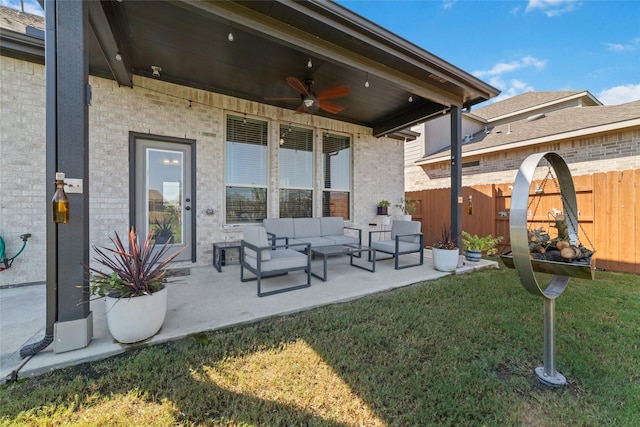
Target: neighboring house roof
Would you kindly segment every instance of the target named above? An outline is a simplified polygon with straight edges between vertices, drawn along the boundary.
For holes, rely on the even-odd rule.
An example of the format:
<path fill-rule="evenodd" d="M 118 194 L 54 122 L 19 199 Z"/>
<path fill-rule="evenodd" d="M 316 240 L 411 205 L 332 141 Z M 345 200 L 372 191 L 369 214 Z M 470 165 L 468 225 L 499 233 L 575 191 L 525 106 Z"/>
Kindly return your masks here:
<path fill-rule="evenodd" d="M 603 105 L 587 91 L 581 91 L 545 91 L 539 92 L 535 91 L 531 91 L 496 102 L 487 106 L 472 110 L 472 115 L 479 117 L 488 121 L 492 121 L 525 112 L 529 110 L 535 110 L 547 107 L 580 98 L 588 105 Z"/>
<path fill-rule="evenodd" d="M 526 146 L 549 142 L 563 138 L 576 137 L 633 126 L 640 126 L 640 100 L 628 103 L 612 106 L 598 106 L 565 108 L 542 114 L 535 114 L 530 117 L 512 122 L 499 125 L 490 129 L 490 133 L 480 132 L 474 134 L 469 142 L 463 143 L 462 150 L 463 156 L 478 155 Z M 437 153 L 426 156 L 415 163 L 420 164 L 436 163 L 450 159 L 450 150 L 444 150 Z"/>
<path fill-rule="evenodd" d="M 3 6 L 0 6 L 0 28 L 3 28 L 22 33 L 26 33 L 26 27 L 33 27 L 44 31 L 44 19 L 40 16 L 24 13 L 18 10 Z"/>

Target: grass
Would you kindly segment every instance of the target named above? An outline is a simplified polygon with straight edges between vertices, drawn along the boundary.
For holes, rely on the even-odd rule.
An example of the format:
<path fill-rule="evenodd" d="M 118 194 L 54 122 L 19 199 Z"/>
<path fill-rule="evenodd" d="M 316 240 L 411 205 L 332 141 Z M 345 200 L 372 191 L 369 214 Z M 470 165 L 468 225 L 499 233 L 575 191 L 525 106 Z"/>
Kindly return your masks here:
<path fill-rule="evenodd" d="M 505 269 L 452 276 L 347 303 L 213 332 L 196 334 L 183 340 L 137 350 L 110 359 L 69 368 L 0 387 L 0 425 L 86 425 L 359 426 L 478 425 L 497 426 L 627 426 L 640 425 L 640 277 L 598 272 L 596 282 L 573 279 L 556 304 L 556 367 L 568 380 L 567 386 L 552 390 L 539 385 L 532 370 L 543 363 L 542 299 L 524 291 L 513 270 Z"/>

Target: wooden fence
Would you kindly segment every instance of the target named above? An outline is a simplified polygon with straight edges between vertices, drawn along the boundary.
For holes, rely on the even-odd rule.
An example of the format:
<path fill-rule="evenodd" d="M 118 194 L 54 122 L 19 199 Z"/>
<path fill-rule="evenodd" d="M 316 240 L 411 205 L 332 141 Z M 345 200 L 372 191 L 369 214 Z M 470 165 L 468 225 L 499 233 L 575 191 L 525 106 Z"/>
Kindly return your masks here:
<path fill-rule="evenodd" d="M 640 274 L 640 178 L 640 170 L 628 170 L 573 177 L 577 197 L 580 242 L 597 252 L 594 256 L 596 268 L 600 270 Z M 509 184 L 487 185 L 463 187 L 463 206 L 462 229 L 481 236 L 489 234 L 505 237 L 499 252 L 510 251 L 509 228 L 509 214 L 512 191 Z M 407 192 L 406 196 L 419 202 L 413 218 L 421 222 L 426 245 L 430 247 L 440 235 L 442 226 L 450 224 L 450 189 L 435 189 Z M 531 188 L 528 217 L 530 229 L 542 227 L 552 236 L 554 231 L 552 217 L 554 209 L 562 210 L 562 201 L 560 193 L 554 182 L 533 181 Z M 471 194 L 474 212 L 469 216 L 466 208 Z M 545 187 L 541 190 L 535 191 L 536 185 Z"/>

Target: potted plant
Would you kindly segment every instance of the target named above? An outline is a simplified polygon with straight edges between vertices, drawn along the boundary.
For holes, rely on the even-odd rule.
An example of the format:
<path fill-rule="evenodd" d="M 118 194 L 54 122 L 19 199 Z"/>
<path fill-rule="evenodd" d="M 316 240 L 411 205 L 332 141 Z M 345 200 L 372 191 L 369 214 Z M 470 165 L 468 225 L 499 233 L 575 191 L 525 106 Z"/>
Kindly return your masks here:
<path fill-rule="evenodd" d="M 412 214 L 416 209 L 416 202 L 409 197 L 399 199 L 400 203 L 395 206 L 400 209 L 401 209 L 402 213 L 401 219 L 409 221 L 412 219 Z"/>
<path fill-rule="evenodd" d="M 390 206 L 390 202 L 387 200 L 382 199 L 377 205 L 377 215 L 388 215 L 388 207 Z"/>
<path fill-rule="evenodd" d="M 476 262 L 480 260 L 482 252 L 486 251 L 487 255 L 492 255 L 498 252 L 496 246 L 503 238 L 502 236 L 494 237 L 490 234 L 481 238 L 477 235 L 472 235 L 466 231 L 462 231 L 462 243 L 466 250 L 465 256 L 468 261 Z"/>
<path fill-rule="evenodd" d="M 432 256 L 435 270 L 449 272 L 453 271 L 457 268 L 459 257 L 459 248 L 457 247 L 453 233 L 450 227 L 444 224 L 441 229 L 441 236 L 432 247 Z"/>
<path fill-rule="evenodd" d="M 107 269 L 90 267 L 90 290 L 93 296 L 106 297 L 106 315 L 109 331 L 116 340 L 122 343 L 131 343 L 144 340 L 156 334 L 160 329 L 165 319 L 167 304 L 167 279 L 171 274 L 167 266 L 182 250 L 177 251 L 167 256 L 169 242 L 158 248 L 153 240 L 153 231 L 150 229 L 142 246 L 133 226 L 128 237 L 128 249 L 124 244 L 117 233 L 110 239 L 113 244 L 112 248 L 92 246 L 97 255 L 93 260 Z"/>

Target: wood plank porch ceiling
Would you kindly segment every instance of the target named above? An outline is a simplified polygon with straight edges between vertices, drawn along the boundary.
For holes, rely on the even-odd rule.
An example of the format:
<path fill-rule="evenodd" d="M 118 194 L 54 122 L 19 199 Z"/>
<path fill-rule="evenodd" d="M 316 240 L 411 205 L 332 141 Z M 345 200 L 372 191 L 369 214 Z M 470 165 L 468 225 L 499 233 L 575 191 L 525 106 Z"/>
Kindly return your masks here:
<path fill-rule="evenodd" d="M 335 115 L 321 111 L 316 114 L 373 128 L 374 137 L 388 136 L 400 139 L 411 138 L 405 129 L 455 105 L 464 108 L 484 101 L 499 94 L 498 90 L 456 67 L 333 2 L 315 0 L 296 2 L 279 0 L 263 1 L 104 1 L 90 2 L 89 15 L 94 37 L 90 47 L 90 66 L 92 74 L 114 78 L 122 85 L 131 85 L 131 74 L 152 77 L 152 65 L 162 67 L 159 79 L 174 83 L 295 110 L 301 102 L 268 101 L 264 98 L 296 97 L 297 93 L 286 83 L 285 77 L 313 78 L 315 92 L 343 84 L 350 87 L 350 96 L 334 100 L 345 110 Z M 233 33 L 233 42 L 228 41 L 229 31 Z M 117 52 L 123 60 L 115 60 Z M 313 66 L 306 67 L 310 58 Z M 368 78 L 369 88 L 363 85 Z"/>

